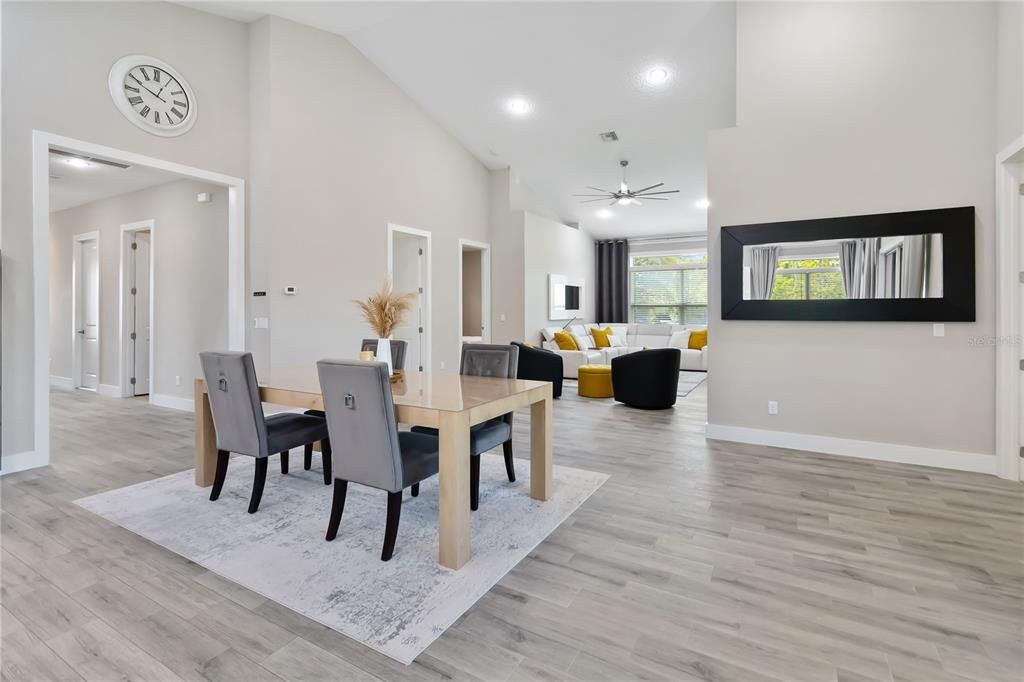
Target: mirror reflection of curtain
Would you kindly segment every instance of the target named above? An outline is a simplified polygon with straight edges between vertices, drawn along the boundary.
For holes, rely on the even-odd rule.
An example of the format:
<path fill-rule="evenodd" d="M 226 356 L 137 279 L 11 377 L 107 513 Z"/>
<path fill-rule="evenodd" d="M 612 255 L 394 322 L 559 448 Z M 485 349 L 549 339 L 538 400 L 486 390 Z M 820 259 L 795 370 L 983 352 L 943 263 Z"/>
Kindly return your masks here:
<path fill-rule="evenodd" d="M 903 245 L 901 263 L 901 285 L 899 295 L 903 298 L 922 298 L 924 294 L 925 268 L 925 256 L 927 248 L 928 235 L 913 235 L 903 237 Z"/>
<path fill-rule="evenodd" d="M 860 279 L 858 276 L 857 260 L 858 244 L 858 240 L 847 240 L 840 243 L 839 248 L 839 252 L 840 270 L 843 281 L 844 293 L 846 299 L 854 299 L 859 298 L 859 293 Z"/>
<path fill-rule="evenodd" d="M 867 299 L 877 298 L 878 289 L 878 278 L 881 241 L 880 237 L 870 237 L 859 240 L 858 256 L 859 294 L 858 298 Z"/>
<path fill-rule="evenodd" d="M 750 258 L 751 298 L 755 300 L 768 300 L 773 288 L 777 263 L 777 246 L 756 246 L 751 248 Z"/>

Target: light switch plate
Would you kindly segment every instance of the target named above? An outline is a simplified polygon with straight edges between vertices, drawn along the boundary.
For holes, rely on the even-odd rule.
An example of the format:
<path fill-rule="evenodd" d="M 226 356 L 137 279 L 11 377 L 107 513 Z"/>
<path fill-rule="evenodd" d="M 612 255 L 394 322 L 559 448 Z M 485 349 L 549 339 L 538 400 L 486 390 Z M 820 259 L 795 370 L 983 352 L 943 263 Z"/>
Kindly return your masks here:
<path fill-rule="evenodd" d="M 944 337 L 945 333 L 945 327 L 943 323 L 934 323 L 933 326 L 933 336 L 938 337 Z"/>
<path fill-rule="evenodd" d="M 254 320 L 254 328 L 259 329 L 265 329 L 269 328 L 269 318 L 265 317 L 256 317 Z"/>

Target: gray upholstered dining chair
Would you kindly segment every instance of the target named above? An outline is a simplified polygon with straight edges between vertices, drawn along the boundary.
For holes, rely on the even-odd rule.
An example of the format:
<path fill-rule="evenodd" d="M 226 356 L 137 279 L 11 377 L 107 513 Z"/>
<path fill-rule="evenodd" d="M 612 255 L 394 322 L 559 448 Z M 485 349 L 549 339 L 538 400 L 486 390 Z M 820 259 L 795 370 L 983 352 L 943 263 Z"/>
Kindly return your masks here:
<path fill-rule="evenodd" d="M 513 412 L 475 425 L 470 428 L 470 496 L 471 510 L 477 510 L 479 502 L 480 455 L 502 444 L 507 477 L 511 483 L 516 480 L 511 436 L 512 432 Z M 460 374 L 470 376 L 492 377 L 513 379 L 517 377 L 519 348 L 513 345 L 483 344 L 463 344 L 460 366 Z M 438 430 L 430 427 L 415 426 L 411 431 L 437 436 Z"/>
<path fill-rule="evenodd" d="M 247 352 L 201 352 L 200 359 L 205 378 L 216 435 L 218 455 L 214 482 L 210 497 L 211 502 L 219 498 L 226 475 L 231 452 L 255 458 L 255 474 L 248 512 L 255 513 L 259 507 L 265 483 L 269 455 L 280 452 L 282 474 L 288 473 L 288 453 L 291 448 L 309 445 L 318 440 L 324 443 L 323 452 L 326 484 L 330 479 L 330 447 L 326 422 L 322 417 L 292 413 L 283 413 L 266 417 L 263 412 L 252 354 Z"/>
<path fill-rule="evenodd" d="M 317 364 L 329 432 L 335 434 L 334 492 L 326 539 L 331 542 L 336 537 L 344 508 L 348 484 L 352 482 L 388 491 L 386 529 L 381 559 L 386 562 L 392 557 L 399 524 L 403 490 L 410 487 L 414 496 L 418 495 L 419 482 L 438 473 L 438 438 L 427 434 L 398 431 L 391 385 L 387 367 L 384 363 L 343 360 L 321 360 Z"/>
<path fill-rule="evenodd" d="M 392 339 L 390 343 L 392 358 L 392 365 L 394 370 L 404 370 L 404 364 L 408 343 L 406 340 L 400 340 Z M 377 339 L 362 339 L 361 351 L 371 351 L 376 352 L 377 348 Z"/>

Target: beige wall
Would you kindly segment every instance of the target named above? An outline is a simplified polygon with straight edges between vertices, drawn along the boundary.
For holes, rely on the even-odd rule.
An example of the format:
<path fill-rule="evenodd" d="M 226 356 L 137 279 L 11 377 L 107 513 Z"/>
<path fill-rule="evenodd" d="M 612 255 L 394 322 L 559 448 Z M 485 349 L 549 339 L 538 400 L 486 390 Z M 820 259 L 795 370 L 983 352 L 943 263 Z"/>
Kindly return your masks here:
<path fill-rule="evenodd" d="M 997 149 L 1001 150 L 1024 135 L 1024 2 L 1017 0 L 999 2 L 997 8 L 997 145 Z"/>
<path fill-rule="evenodd" d="M 525 341 L 539 343 L 541 328 L 564 324 L 567 320 L 553 321 L 549 319 L 549 274 L 558 274 L 582 279 L 584 283 L 582 295 L 580 319 L 589 322 L 594 321 L 595 303 L 595 258 L 594 240 L 585 232 L 550 219 L 527 212 L 525 216 L 524 263 L 524 301 Z"/>
<path fill-rule="evenodd" d="M 724 225 L 965 205 L 977 207 L 977 323 L 945 324 L 945 338 L 933 337 L 931 323 L 842 323 L 721 321 L 720 282 L 710 278 L 710 340 L 709 423 L 977 453 L 994 452 L 994 350 L 978 340 L 994 334 L 994 240 L 993 163 L 995 148 L 995 60 L 996 10 L 993 4 L 866 3 L 862 4 L 742 4 L 738 7 L 738 128 L 714 132 L 710 146 L 710 259 L 716 272 L 719 260 L 719 230 Z M 779 401 L 779 415 L 767 415 L 768 400 Z"/>
<path fill-rule="evenodd" d="M 33 128 L 236 176 L 245 176 L 247 148 L 247 33 L 245 25 L 175 5 L 160 3 L 37 3 L 3 2 L 2 7 L 2 73 L 2 211 L 0 241 L 3 251 L 3 351 L 2 452 L 6 455 L 32 451 L 34 418 L 32 217 L 31 136 Z M 190 133 L 178 138 L 162 138 L 147 134 L 130 123 L 115 109 L 105 85 L 110 66 L 122 56 L 140 52 L 151 54 L 169 62 L 190 80 L 198 100 L 198 119 Z M 40 86 L 41 74 L 55 74 L 52 86 Z"/>
<path fill-rule="evenodd" d="M 524 211 L 512 209 L 510 202 L 511 172 L 507 169 L 490 172 L 489 181 L 489 207 L 490 243 L 492 247 L 491 269 L 492 275 L 492 343 L 502 343 L 524 339 L 525 320 L 524 281 Z"/>
<path fill-rule="evenodd" d="M 463 249 L 462 256 L 463 301 L 462 334 L 466 336 L 480 336 L 482 328 L 482 278 L 482 251 L 472 249 Z"/>
<path fill-rule="evenodd" d="M 269 356 L 273 367 L 311 363 L 323 357 L 352 354 L 368 331 L 351 300 L 368 295 L 387 274 L 387 225 L 393 223 L 432 232 L 432 361 L 434 370 L 457 368 L 461 322 L 458 318 L 457 264 L 459 238 L 488 241 L 488 174 L 485 168 L 347 41 L 339 36 L 275 18 L 267 18 L 255 30 L 260 42 L 252 45 L 250 60 L 267 68 L 266 85 L 274 96 L 265 98 L 266 111 L 253 118 L 252 136 L 260 148 L 252 157 L 251 182 L 262 203 L 253 216 L 254 249 L 252 255 L 254 277 L 264 267 L 269 313 Z M 285 285 L 297 286 L 297 296 L 282 296 Z"/>
<path fill-rule="evenodd" d="M 50 335 L 51 377 L 71 377 L 72 254 L 73 234 L 99 231 L 100 301 L 100 384 L 119 385 L 119 301 L 121 224 L 154 219 L 154 327 L 151 333 L 154 373 L 151 383 L 151 393 L 192 399 L 192 379 L 201 373 L 198 357 L 199 351 L 227 348 L 227 189 L 192 181 L 178 181 L 52 213 L 50 223 Z M 197 203 L 195 194 L 208 191 L 212 196 L 210 203 Z"/>

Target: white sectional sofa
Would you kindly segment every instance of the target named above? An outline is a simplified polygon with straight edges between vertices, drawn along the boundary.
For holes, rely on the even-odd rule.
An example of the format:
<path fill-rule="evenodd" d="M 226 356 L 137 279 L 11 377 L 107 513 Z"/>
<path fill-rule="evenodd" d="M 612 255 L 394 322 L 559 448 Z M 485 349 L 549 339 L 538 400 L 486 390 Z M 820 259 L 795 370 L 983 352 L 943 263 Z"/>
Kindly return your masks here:
<path fill-rule="evenodd" d="M 706 329 L 706 326 L 700 326 L 669 324 L 630 324 L 608 323 L 606 324 L 593 324 L 573 325 L 565 330 L 580 338 L 594 343 L 589 330 L 593 328 L 605 329 L 610 327 L 617 338 L 623 345 L 609 348 L 588 348 L 584 350 L 568 351 L 560 350 L 554 339 L 554 332 L 562 330 L 562 327 L 547 327 L 542 330 L 542 346 L 559 354 L 563 359 L 563 374 L 565 378 L 576 379 L 579 365 L 588 364 L 611 364 L 611 358 L 645 349 L 669 347 L 674 333 Z M 681 347 L 681 368 L 685 370 L 707 371 L 708 346 L 698 350 Z M 676 336 L 676 342 L 680 342 L 680 337 Z"/>

